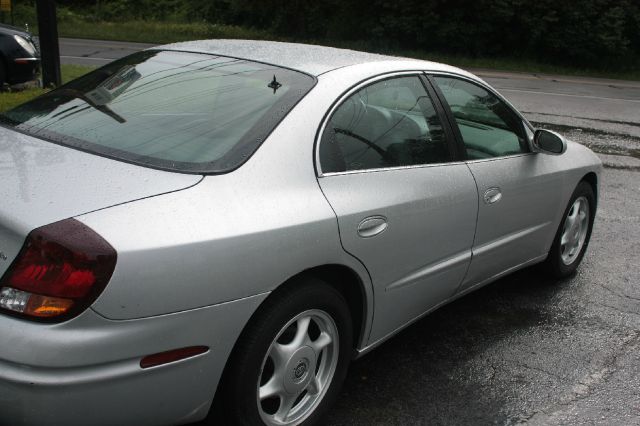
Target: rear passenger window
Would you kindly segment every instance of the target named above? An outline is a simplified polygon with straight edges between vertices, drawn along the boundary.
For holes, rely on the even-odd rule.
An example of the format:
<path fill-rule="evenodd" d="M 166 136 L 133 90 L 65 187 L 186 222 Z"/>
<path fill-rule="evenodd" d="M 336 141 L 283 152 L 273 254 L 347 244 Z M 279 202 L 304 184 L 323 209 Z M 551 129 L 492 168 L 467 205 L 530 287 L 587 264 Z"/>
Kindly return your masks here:
<path fill-rule="evenodd" d="M 418 77 L 412 76 L 384 80 L 363 88 L 343 102 L 335 111 L 327 123 L 320 142 L 320 162 L 323 173 L 417 165 L 447 162 L 451 159 L 446 138 L 439 118 L 428 94 Z"/>
<path fill-rule="evenodd" d="M 435 77 L 434 80 L 444 96 L 451 109 L 465 146 L 468 159 L 478 159 L 505 156 L 528 152 L 526 136 L 522 119 L 508 107 L 505 103 L 482 87 L 460 79 L 448 77 Z"/>

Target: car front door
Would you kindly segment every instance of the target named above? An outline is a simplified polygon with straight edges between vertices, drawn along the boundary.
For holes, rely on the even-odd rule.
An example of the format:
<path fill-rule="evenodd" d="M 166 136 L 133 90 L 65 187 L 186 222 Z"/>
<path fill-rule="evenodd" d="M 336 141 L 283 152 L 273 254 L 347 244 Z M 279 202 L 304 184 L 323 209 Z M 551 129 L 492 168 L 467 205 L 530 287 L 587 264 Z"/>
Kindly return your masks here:
<path fill-rule="evenodd" d="M 453 136 L 449 127 L 443 126 L 444 112 L 436 110 L 432 98 L 435 94 L 421 75 L 399 75 L 375 79 L 354 89 L 344 96 L 330 114 L 320 134 L 318 153 L 319 185 L 337 215 L 341 239 L 344 249 L 361 260 L 370 273 L 375 292 L 375 310 L 370 342 L 375 342 L 431 308 L 451 297 L 459 286 L 469 265 L 477 213 L 478 197 L 473 177 L 465 163 L 453 161 Z"/>
<path fill-rule="evenodd" d="M 473 248 L 473 258 L 468 272 L 461 287 L 461 291 L 481 284 L 526 264 L 539 260 L 545 256 L 555 232 L 553 228 L 561 199 L 562 175 L 548 156 L 530 152 L 528 140 L 531 136 L 531 130 L 521 117 L 505 102 L 487 88 L 476 82 L 448 75 L 435 75 L 430 78 L 444 106 L 468 165 L 476 181 L 479 197 L 478 223 Z"/>

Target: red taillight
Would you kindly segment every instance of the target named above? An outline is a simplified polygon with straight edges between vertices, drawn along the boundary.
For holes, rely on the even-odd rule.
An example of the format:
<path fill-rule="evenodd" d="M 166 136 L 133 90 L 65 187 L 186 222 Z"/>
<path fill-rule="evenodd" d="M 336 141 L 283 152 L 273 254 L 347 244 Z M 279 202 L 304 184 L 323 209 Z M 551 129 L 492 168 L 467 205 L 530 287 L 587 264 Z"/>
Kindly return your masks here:
<path fill-rule="evenodd" d="M 29 234 L 21 251 L 0 281 L 0 308 L 29 317 L 54 320 L 67 319 L 83 310 L 93 302 L 109 281 L 115 267 L 117 255 L 113 247 L 89 227 L 73 219 L 67 219 L 34 230 Z"/>

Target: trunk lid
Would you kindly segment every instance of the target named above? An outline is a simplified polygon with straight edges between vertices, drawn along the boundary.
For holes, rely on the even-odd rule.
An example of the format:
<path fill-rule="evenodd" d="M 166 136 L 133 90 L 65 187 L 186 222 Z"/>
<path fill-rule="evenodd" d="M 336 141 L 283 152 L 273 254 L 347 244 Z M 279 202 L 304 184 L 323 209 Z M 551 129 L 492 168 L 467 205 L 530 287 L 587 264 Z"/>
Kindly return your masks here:
<path fill-rule="evenodd" d="M 18 253 L 28 233 L 33 229 L 60 220 L 131 201 L 187 188 L 196 184 L 202 179 L 202 175 L 191 175 L 155 170 L 102 157 L 55 144 L 0 127 L 0 278 Z"/>

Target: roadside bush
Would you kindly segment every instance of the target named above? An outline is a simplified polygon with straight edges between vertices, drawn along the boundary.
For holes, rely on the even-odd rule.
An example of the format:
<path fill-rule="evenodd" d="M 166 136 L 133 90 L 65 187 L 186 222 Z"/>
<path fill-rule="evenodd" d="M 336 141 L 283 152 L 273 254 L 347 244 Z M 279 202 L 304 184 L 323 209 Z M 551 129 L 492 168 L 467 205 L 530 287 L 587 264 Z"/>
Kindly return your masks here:
<path fill-rule="evenodd" d="M 217 8 L 219 15 L 207 17 L 221 22 L 260 28 L 285 36 L 315 39 L 364 41 L 375 48 L 393 48 L 414 49 L 475 56 L 497 55 L 515 57 L 529 57 L 572 65 L 601 66 L 634 65 L 640 55 L 640 5 L 637 0 L 583 0 L 579 2 L 559 2 L 555 0 L 476 0 L 472 2 L 461 0 L 367 0 L 308 2 L 301 0 L 211 0 L 212 10 Z"/>

